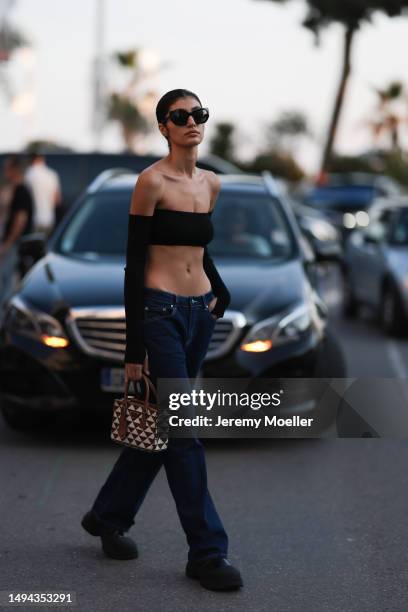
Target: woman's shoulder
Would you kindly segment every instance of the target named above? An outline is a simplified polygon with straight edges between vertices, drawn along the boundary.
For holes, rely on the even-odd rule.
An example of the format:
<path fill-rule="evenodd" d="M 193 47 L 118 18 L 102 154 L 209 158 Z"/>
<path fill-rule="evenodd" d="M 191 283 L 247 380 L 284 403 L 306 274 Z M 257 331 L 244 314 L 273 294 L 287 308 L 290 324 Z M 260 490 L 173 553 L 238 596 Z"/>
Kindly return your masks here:
<path fill-rule="evenodd" d="M 217 195 L 221 187 L 221 182 L 220 178 L 218 174 L 211 170 L 203 170 L 204 173 L 205 171 L 205 177 L 211 190 L 213 195 Z"/>
<path fill-rule="evenodd" d="M 137 214 L 152 215 L 154 211 L 157 202 L 161 199 L 163 192 L 163 181 L 161 175 L 153 170 L 149 167 L 147 167 L 138 174 L 131 199 L 130 214 Z"/>
<path fill-rule="evenodd" d="M 146 187 L 155 188 L 159 188 L 162 184 L 163 180 L 163 176 L 161 171 L 153 164 L 141 170 L 137 177 L 137 183 L 145 185 Z"/>

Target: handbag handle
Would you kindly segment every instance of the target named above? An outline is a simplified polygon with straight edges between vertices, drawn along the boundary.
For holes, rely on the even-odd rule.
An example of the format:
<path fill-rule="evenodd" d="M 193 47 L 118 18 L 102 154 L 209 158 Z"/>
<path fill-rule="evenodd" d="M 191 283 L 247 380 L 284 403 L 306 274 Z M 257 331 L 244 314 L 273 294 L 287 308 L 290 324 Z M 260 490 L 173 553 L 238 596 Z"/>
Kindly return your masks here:
<path fill-rule="evenodd" d="M 122 439 L 127 436 L 127 424 L 126 415 L 128 404 L 128 394 L 130 382 L 134 382 L 136 381 L 127 379 L 125 383 L 125 401 L 121 411 L 120 420 L 118 431 L 119 434 Z M 156 402 L 158 398 L 156 389 L 153 384 L 151 380 L 142 372 L 142 376 L 145 383 L 146 390 L 145 393 L 144 404 L 142 412 L 142 418 L 141 423 L 144 428 L 146 425 L 148 400 L 149 402 L 150 389 L 155 393 L 156 397 Z"/>
<path fill-rule="evenodd" d="M 150 389 L 154 392 L 157 402 L 157 391 L 151 380 L 142 372 L 142 377 L 144 381 L 146 391 L 145 393 L 144 404 L 146 408 L 149 402 Z M 125 402 L 127 407 L 129 387 L 132 382 L 135 392 L 135 382 L 137 381 L 127 379 L 125 383 Z"/>

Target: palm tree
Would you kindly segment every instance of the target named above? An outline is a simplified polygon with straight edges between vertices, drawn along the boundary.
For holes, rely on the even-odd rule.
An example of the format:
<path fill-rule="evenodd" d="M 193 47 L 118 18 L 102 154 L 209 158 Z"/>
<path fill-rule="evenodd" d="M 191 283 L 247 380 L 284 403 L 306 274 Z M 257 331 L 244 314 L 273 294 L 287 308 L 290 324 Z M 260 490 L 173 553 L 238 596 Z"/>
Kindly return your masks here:
<path fill-rule="evenodd" d="M 377 95 L 377 104 L 374 117 L 367 122 L 373 134 L 375 143 L 383 133 L 389 134 L 391 143 L 391 149 L 395 152 L 400 151 L 400 140 L 399 135 L 400 129 L 403 125 L 408 123 L 408 119 L 407 115 L 400 112 L 397 107 L 398 103 L 407 100 L 407 95 L 403 83 L 399 81 L 394 81 L 389 84 L 384 89 L 373 88 Z"/>
<path fill-rule="evenodd" d="M 113 93 L 109 96 L 108 105 L 108 117 L 109 119 L 118 121 L 121 127 L 123 137 L 128 151 L 135 151 L 139 137 L 148 131 L 148 127 L 146 119 L 142 116 L 136 104 L 125 95 Z"/>
<path fill-rule="evenodd" d="M 0 0 L 0 88 L 3 92 L 6 98 L 7 102 L 11 102 L 13 95 L 6 71 L 2 69 L 10 59 L 15 50 L 28 44 L 27 40 L 22 33 L 8 22 L 8 14 L 14 4 L 14 0 Z"/>
<path fill-rule="evenodd" d="M 155 99 L 155 92 L 148 92 L 142 98 L 139 94 L 139 87 L 144 78 L 144 74 L 139 61 L 139 52 L 136 48 L 124 51 L 120 51 L 113 54 L 113 59 L 117 66 L 129 73 L 129 79 L 126 85 L 122 91 L 114 91 L 108 96 L 107 105 L 107 113 L 108 119 L 119 122 L 122 132 L 123 137 L 127 150 L 132 151 L 136 150 L 141 137 L 150 131 L 151 125 L 144 111 L 144 104 L 148 99 L 152 104 Z"/>
<path fill-rule="evenodd" d="M 302 24 L 314 33 L 316 42 L 319 43 L 321 30 L 334 23 L 340 23 L 343 27 L 343 37 L 342 68 L 331 117 L 321 162 L 321 175 L 329 170 L 331 156 L 341 112 L 352 67 L 352 52 L 355 36 L 363 23 L 370 22 L 374 13 L 380 11 L 391 17 L 403 15 L 408 9 L 408 0 L 305 0 L 308 11 Z M 281 3 L 286 0 L 267 0 Z"/>
<path fill-rule="evenodd" d="M 27 44 L 27 40 L 23 34 L 14 26 L 8 22 L 8 14 L 15 3 L 14 0 L 0 0 L 0 62 L 4 62 L 8 61 L 15 50 Z"/>

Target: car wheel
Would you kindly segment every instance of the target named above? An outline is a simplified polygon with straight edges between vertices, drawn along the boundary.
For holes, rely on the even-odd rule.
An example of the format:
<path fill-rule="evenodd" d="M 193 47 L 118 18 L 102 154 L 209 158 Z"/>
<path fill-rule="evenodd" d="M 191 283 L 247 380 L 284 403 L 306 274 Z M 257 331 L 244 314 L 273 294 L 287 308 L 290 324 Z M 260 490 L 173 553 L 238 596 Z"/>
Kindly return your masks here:
<path fill-rule="evenodd" d="M 402 330 L 405 319 L 400 297 L 396 289 L 391 285 L 387 285 L 383 291 L 380 309 L 380 320 L 382 328 L 387 334 L 392 335 L 398 334 Z"/>
<path fill-rule="evenodd" d="M 47 421 L 47 414 L 28 410 L 23 407 L 18 406 L 3 398 L 0 401 L 0 407 L 3 418 L 6 423 L 10 428 L 21 431 L 33 429 L 42 425 Z"/>

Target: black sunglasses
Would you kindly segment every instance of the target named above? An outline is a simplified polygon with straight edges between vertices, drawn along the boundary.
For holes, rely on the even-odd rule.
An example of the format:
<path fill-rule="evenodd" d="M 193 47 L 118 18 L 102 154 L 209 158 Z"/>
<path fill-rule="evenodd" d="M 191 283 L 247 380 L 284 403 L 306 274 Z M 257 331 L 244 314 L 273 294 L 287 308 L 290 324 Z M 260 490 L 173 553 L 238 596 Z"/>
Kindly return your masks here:
<path fill-rule="evenodd" d="M 209 112 L 208 108 L 201 107 L 190 112 L 184 109 L 175 109 L 170 111 L 167 117 L 163 120 L 163 124 L 170 118 L 175 125 L 179 126 L 183 126 L 187 125 L 188 120 L 190 116 L 192 116 L 196 124 L 200 124 L 204 123 L 208 120 L 209 116 Z"/>

